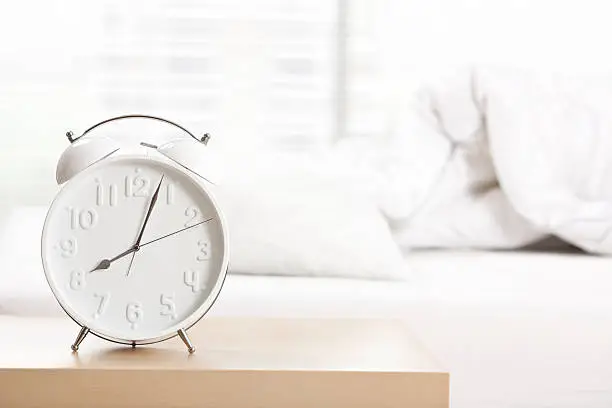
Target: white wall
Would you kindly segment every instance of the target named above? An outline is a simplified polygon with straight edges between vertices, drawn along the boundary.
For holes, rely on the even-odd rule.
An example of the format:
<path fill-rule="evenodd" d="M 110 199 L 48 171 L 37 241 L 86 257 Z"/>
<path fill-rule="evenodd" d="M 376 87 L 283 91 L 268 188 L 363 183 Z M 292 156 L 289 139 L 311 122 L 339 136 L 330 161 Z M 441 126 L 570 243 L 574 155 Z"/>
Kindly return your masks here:
<path fill-rule="evenodd" d="M 612 7 L 608 1 L 584 0 L 342 0 L 348 13 L 346 24 L 346 131 L 348 136 L 380 137 L 390 131 L 397 115 L 401 115 L 410 94 L 424 79 L 465 64 L 482 63 L 519 66 L 570 72 L 598 72 L 612 70 L 612 59 L 609 42 L 612 37 Z M 108 112 L 108 99 L 100 98 L 100 78 L 95 76 L 100 53 L 114 47 L 103 35 L 108 17 L 103 6 L 108 3 L 119 4 L 126 12 L 133 13 L 143 2 L 138 0 L 85 2 L 76 0 L 22 0 L 3 7 L 0 22 L 0 202 L 45 203 L 55 193 L 54 164 L 66 143 L 63 135 L 68 128 L 81 130 Z M 319 141 L 328 129 L 335 129 L 331 122 L 335 85 L 331 79 L 335 72 L 333 50 L 335 30 L 331 22 L 334 8 L 321 1 L 304 12 L 320 29 L 311 31 L 315 53 L 331 76 L 317 83 L 321 116 L 312 116 L 302 129 L 312 129 L 313 138 Z M 252 97 L 259 83 L 269 79 L 262 70 L 258 80 L 234 87 L 228 102 L 235 100 L 246 107 L 220 119 L 215 126 L 228 125 L 228 133 L 241 133 L 240 126 L 230 126 L 235 116 L 243 116 L 255 123 L 257 116 L 249 106 L 259 103 Z M 248 24 L 243 25 L 237 20 L 230 26 L 240 38 L 249 38 Z M 148 4 L 188 4 L 190 0 L 158 0 Z M 201 3 L 216 7 L 228 3 L 211 1 Z M 247 54 L 255 57 L 261 54 L 251 48 Z M 300 0 L 293 0 L 293 5 L 313 3 Z M 229 59 L 237 65 L 239 52 Z M 273 0 L 258 0 L 271 5 Z M 232 46 L 240 51 L 239 41 Z"/>
<path fill-rule="evenodd" d="M 124 113 L 144 113 L 163 116 L 179 122 L 196 133 L 210 132 L 215 136 L 214 143 L 258 147 L 274 144 L 288 148 L 315 148 L 330 142 L 335 130 L 337 7 L 335 1 L 321 0 L 101 0 L 94 2 L 74 0 L 23 0 L 3 8 L 0 18 L 0 182 L 2 194 L 0 202 L 38 203 L 48 201 L 56 190 L 54 183 L 54 164 L 67 143 L 63 133 L 70 128 L 79 133 L 99 120 Z"/>
<path fill-rule="evenodd" d="M 95 109 L 95 102 L 88 94 L 85 75 L 88 53 L 97 46 L 94 41 L 99 31 L 99 22 L 96 18 L 96 8 L 74 0 L 63 0 L 48 2 L 33 0 L 24 0 L 3 6 L 0 18 L 0 203 L 48 199 L 53 189 L 53 164 L 65 144 L 64 132 L 72 127 L 82 126 Z"/>
<path fill-rule="evenodd" d="M 359 29 L 353 32 L 363 44 L 360 50 L 360 43 L 349 48 L 363 69 L 355 75 L 353 87 L 358 98 L 349 101 L 355 106 L 350 125 L 353 134 L 379 134 L 393 125 L 393 114 L 400 114 L 405 107 L 408 94 L 428 79 L 466 65 L 479 64 L 510 66 L 550 71 L 577 73 L 612 72 L 612 56 L 610 43 L 612 38 L 612 2 L 602 0 L 352 0 L 352 24 Z"/>
<path fill-rule="evenodd" d="M 567 71 L 594 71 L 612 68 L 612 57 L 608 51 L 612 30 L 610 23 L 612 3 L 600 0 L 447 0 L 405 1 L 395 0 L 389 10 L 391 40 L 390 48 L 403 53 L 402 63 L 409 67 L 414 63 L 422 69 L 439 68 L 445 65 L 468 62 L 503 64 Z"/>

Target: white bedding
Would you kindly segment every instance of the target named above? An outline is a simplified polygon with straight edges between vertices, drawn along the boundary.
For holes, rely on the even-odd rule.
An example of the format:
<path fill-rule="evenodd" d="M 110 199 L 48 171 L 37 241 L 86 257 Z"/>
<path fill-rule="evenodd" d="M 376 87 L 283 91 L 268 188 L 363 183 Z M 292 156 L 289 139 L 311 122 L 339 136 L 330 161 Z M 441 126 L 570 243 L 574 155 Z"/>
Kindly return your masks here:
<path fill-rule="evenodd" d="M 609 294 L 612 283 L 612 263 L 609 259 L 586 255 L 501 252 L 495 253 L 471 252 L 431 252 L 412 253 L 406 261 L 414 272 L 409 282 L 392 282 L 323 278 L 309 278 L 233 275 L 228 278 L 218 302 L 210 312 L 216 315 L 294 316 L 323 317 L 395 317 L 405 320 L 424 343 L 451 373 L 451 399 L 453 408 L 527 408 L 554 407 L 609 408 L 612 404 L 612 298 Z M 0 313 L 24 315 L 63 315 L 46 285 L 39 262 L 37 236 L 15 233 L 4 237 L 0 250 L 3 266 L 0 270 Z"/>
<path fill-rule="evenodd" d="M 612 254 L 612 97 L 612 76 L 572 77 L 504 69 L 476 68 L 458 71 L 424 86 L 413 104 L 402 108 L 398 125 L 392 137 L 366 140 L 355 138 L 343 139 L 339 145 L 339 155 L 361 171 L 359 182 L 369 184 L 381 208 L 391 222 L 397 242 L 405 248 L 426 247 L 463 247 L 512 248 L 531 243 L 548 235 L 553 235 L 593 253 Z"/>

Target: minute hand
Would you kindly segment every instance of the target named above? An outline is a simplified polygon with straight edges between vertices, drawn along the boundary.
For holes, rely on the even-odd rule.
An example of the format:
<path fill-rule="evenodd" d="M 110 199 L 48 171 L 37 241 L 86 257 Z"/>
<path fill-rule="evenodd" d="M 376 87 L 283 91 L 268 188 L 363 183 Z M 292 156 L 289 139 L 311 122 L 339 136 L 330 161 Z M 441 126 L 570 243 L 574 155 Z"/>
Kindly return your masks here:
<path fill-rule="evenodd" d="M 166 238 L 171 236 L 182 232 L 198 226 L 208 222 L 214 219 L 215 218 L 209 218 L 205 220 L 179 230 L 165 235 L 152 240 L 147 242 L 140 245 L 140 247 L 143 247 L 150 244 Z"/>
<path fill-rule="evenodd" d="M 179 233 L 203 224 L 214 219 L 210 218 L 190 226 L 174 232 L 165 235 L 152 240 L 140 245 L 139 247 L 134 246 L 125 251 L 118 255 L 110 259 L 104 259 L 98 263 L 96 267 L 90 271 L 90 273 L 99 270 L 108 269 L 113 262 L 117 261 L 117 260 L 137 251 L 142 247 L 166 238 Z"/>
<path fill-rule="evenodd" d="M 157 201 L 160 189 L 162 183 L 164 178 L 164 174 L 162 174 L 158 185 L 152 197 L 142 226 L 136 241 L 134 245 L 135 248 L 138 248 L 140 244 L 142 238 L 146 227 L 153 209 Z"/>

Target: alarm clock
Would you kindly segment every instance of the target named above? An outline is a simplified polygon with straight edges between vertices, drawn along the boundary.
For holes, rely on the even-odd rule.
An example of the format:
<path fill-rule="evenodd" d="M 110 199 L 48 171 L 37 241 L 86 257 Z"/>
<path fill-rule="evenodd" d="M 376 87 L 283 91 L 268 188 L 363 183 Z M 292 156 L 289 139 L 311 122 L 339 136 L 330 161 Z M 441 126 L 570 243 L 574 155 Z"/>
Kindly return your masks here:
<path fill-rule="evenodd" d="M 71 348 L 75 353 L 88 332 L 107 340 L 135 347 L 165 340 L 178 335 L 192 354 L 195 349 L 186 332 L 206 314 L 220 294 L 229 263 L 228 233 L 222 212 L 211 190 L 212 176 L 206 160 L 206 145 L 209 139 L 208 133 L 199 139 L 178 124 L 163 118 L 145 115 L 124 115 L 99 122 L 77 137 L 71 132 L 66 133 L 70 144 L 58 161 L 56 177 L 61 189 L 50 205 L 43 227 L 41 251 L 44 273 L 53 294 L 63 309 L 81 328 Z M 158 145 L 143 140 L 135 153 L 116 140 L 100 134 L 94 136 L 91 131 L 109 122 L 136 118 L 156 121 L 180 129 L 185 137 Z"/>

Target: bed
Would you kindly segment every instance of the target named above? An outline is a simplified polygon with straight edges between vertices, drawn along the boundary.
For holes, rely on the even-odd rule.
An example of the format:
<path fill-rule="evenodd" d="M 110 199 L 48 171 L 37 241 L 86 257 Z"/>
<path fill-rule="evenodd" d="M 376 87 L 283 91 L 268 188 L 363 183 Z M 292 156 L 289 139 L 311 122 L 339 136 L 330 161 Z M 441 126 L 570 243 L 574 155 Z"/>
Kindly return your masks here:
<path fill-rule="evenodd" d="M 219 300 L 210 312 L 216 315 L 287 316 L 312 317 L 390 317 L 404 320 L 451 374 L 451 403 L 453 408 L 612 407 L 612 314 L 612 261 L 606 258 L 579 254 L 524 252 L 460 252 L 422 251 L 406 255 L 406 261 L 412 270 L 411 279 L 401 282 L 322 278 L 229 275 Z M 17 209 L 5 217 L 0 238 L 0 314 L 27 316 L 63 315 L 45 283 L 38 256 L 40 228 L 44 211 L 37 209 Z"/>

